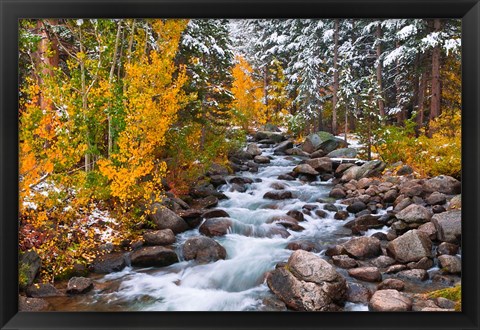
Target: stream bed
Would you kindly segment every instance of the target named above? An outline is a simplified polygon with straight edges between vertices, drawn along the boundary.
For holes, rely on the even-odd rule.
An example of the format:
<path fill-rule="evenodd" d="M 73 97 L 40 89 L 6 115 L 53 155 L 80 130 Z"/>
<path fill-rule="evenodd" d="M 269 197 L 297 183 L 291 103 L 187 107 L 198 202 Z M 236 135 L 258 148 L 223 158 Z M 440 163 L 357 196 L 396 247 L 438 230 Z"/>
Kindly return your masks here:
<path fill-rule="evenodd" d="M 286 248 L 290 242 L 307 242 L 315 247 L 314 252 L 321 256 L 327 246 L 344 242 L 352 237 L 351 231 L 342 226 L 355 217 L 351 213 L 346 220 L 334 220 L 334 211 L 326 211 L 326 218 L 320 218 L 313 212 L 304 215 L 305 221 L 298 223 L 306 229 L 299 231 L 289 230 L 290 236 L 286 238 L 276 235 L 268 237 L 264 234 L 273 224 L 268 222 L 274 217 L 284 215 L 291 210 L 302 210 L 305 204 L 322 210 L 326 203 L 335 203 L 338 209 L 345 209 L 345 205 L 337 204 L 328 196 L 332 185 L 329 181 L 302 182 L 298 180 L 290 181 L 278 180 L 277 176 L 290 172 L 301 161 L 300 157 L 275 156 L 272 149 L 262 149 L 262 155 L 269 156 L 271 160 L 270 164 L 261 165 L 257 173 L 241 172 L 235 174 L 252 179 L 254 183 L 248 185 L 245 192 L 232 191 L 229 183 L 218 188 L 229 198 L 221 201 L 216 208 L 225 210 L 234 221 L 233 227 L 227 235 L 213 238 L 226 249 L 227 255 L 226 259 L 206 264 L 199 264 L 194 261 L 184 261 L 182 254 L 182 246 L 189 237 L 201 235 L 196 228 L 177 235 L 177 240 L 174 246 L 181 262 L 166 267 L 158 268 L 141 268 L 128 266 L 122 271 L 105 275 L 92 275 L 96 289 L 84 295 L 56 297 L 47 298 L 54 310 L 61 311 L 256 311 L 285 310 L 284 304 L 275 297 L 265 282 L 265 273 L 274 269 L 277 263 L 286 261 L 293 251 Z M 272 184 L 285 185 L 284 189 L 292 192 L 294 198 L 282 200 L 271 200 L 262 198 L 265 193 L 272 190 Z M 366 304 L 347 303 L 344 309 L 348 311 L 368 311 Z M 366 236 L 388 228 L 367 231 Z M 352 280 L 344 270 L 338 269 L 348 280 Z M 421 287 L 414 288 L 417 292 L 425 290 Z"/>

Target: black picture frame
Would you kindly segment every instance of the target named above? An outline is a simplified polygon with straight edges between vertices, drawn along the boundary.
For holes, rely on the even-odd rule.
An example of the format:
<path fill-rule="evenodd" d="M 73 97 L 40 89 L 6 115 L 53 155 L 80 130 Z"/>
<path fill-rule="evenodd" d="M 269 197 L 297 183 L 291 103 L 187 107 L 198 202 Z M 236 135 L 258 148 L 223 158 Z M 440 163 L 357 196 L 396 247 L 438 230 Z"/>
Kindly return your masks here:
<path fill-rule="evenodd" d="M 0 109 L 1 140 L 0 149 L 0 211 L 1 254 L 0 265 L 0 329 L 217 329 L 425 329 L 479 329 L 479 224 L 480 216 L 479 212 L 480 120 L 480 76 L 479 72 L 480 52 L 480 5 L 478 0 L 261 0 L 102 0 L 98 1 L 90 0 L 0 0 L 1 28 L 0 50 L 1 54 Z M 424 313 L 420 312 L 400 313 L 349 313 L 225 312 L 81 312 L 74 313 L 60 312 L 18 312 L 17 248 L 18 244 L 18 113 L 17 100 L 18 18 L 51 18 L 55 17 L 104 18 L 134 17 L 243 18 L 342 18 L 366 18 L 370 17 L 393 18 L 431 18 L 435 17 L 462 18 L 462 135 L 462 211 L 463 227 L 462 244 L 463 294 L 462 313 Z"/>

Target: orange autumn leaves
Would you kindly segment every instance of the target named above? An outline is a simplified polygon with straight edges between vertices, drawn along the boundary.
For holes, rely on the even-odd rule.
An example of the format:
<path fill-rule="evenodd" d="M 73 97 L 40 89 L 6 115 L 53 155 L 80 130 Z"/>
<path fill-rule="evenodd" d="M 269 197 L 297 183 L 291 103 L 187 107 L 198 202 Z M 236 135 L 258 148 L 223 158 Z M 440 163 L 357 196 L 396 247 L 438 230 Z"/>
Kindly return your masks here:
<path fill-rule="evenodd" d="M 232 93 L 234 96 L 234 100 L 232 106 L 235 112 L 235 117 L 237 122 L 242 128 L 246 130 L 250 127 L 260 124 L 265 124 L 267 120 L 266 115 L 266 107 L 262 100 L 263 91 L 261 81 L 256 81 L 253 76 L 253 69 L 247 61 L 241 56 L 236 57 L 237 62 L 232 71 L 232 73 L 234 80 L 232 87 Z"/>

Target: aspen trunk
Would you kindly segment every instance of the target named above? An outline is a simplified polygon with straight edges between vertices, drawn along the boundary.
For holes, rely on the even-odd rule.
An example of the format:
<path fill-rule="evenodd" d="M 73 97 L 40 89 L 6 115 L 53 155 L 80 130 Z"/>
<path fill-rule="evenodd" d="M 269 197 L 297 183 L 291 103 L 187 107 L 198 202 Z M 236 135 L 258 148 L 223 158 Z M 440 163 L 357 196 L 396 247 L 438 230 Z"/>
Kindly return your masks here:
<path fill-rule="evenodd" d="M 114 47 L 114 53 L 112 57 L 112 62 L 109 74 L 109 84 L 111 90 L 112 88 L 112 83 L 115 70 L 116 58 L 117 58 L 119 41 L 122 28 L 122 24 L 121 21 L 119 21 L 117 29 L 116 37 Z M 110 158 L 111 153 L 113 144 L 112 139 L 112 120 L 110 112 L 111 108 L 111 102 L 110 102 L 108 114 L 108 157 Z"/>
<path fill-rule="evenodd" d="M 380 61 L 381 51 L 381 45 L 380 40 L 382 36 L 382 32 L 381 28 L 380 23 L 377 25 L 376 34 L 376 57 L 377 61 L 376 74 L 378 86 L 379 86 L 380 94 L 383 98 L 382 74 L 382 66 Z M 378 103 L 379 109 L 379 113 L 382 118 L 385 116 L 385 111 L 384 100 L 379 98 Z"/>
<path fill-rule="evenodd" d="M 440 73 L 440 61 L 441 53 L 440 46 L 436 45 L 433 50 L 432 55 L 432 70 L 431 85 L 432 89 L 431 94 L 431 101 L 430 114 L 429 119 L 431 120 L 437 117 L 441 114 L 441 110 L 440 106 L 441 98 Z M 434 31 L 438 32 L 441 28 L 441 23 L 440 19 L 434 19 Z"/>
<path fill-rule="evenodd" d="M 417 123 L 417 128 L 419 129 L 423 126 L 424 120 L 424 109 L 425 95 L 427 80 L 427 73 L 425 72 L 421 74 L 418 91 L 417 115 L 416 121 Z"/>
<path fill-rule="evenodd" d="M 334 57 L 333 64 L 334 68 L 333 87 L 332 113 L 332 133 L 336 136 L 337 128 L 337 107 L 338 97 L 337 95 L 339 87 L 338 61 L 338 54 L 339 24 L 339 20 L 335 18 L 334 43 Z"/>

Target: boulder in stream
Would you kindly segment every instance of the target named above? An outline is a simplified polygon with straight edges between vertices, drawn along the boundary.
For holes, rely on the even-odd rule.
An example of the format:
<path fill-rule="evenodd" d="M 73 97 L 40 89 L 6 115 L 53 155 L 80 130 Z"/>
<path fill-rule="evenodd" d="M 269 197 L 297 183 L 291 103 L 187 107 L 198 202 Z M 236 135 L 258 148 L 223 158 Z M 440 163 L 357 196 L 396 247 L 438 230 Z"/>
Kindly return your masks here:
<path fill-rule="evenodd" d="M 149 216 L 152 221 L 158 229 L 171 229 L 174 233 L 178 233 L 183 232 L 189 229 L 188 224 L 179 216 L 174 212 L 158 203 L 154 203 L 150 208 L 150 212 Z"/>
<path fill-rule="evenodd" d="M 175 252 L 171 249 L 161 246 L 151 246 L 149 247 L 143 247 L 135 251 L 131 255 L 131 262 L 132 266 L 145 267 L 162 267 L 170 265 L 174 263 L 178 262 L 178 257 Z"/>
<path fill-rule="evenodd" d="M 223 236 L 227 234 L 229 230 L 233 225 L 233 220 L 225 217 L 215 218 L 206 219 L 205 221 L 199 228 L 200 233 L 204 235 L 209 237 L 218 236 Z"/>
<path fill-rule="evenodd" d="M 213 239 L 208 237 L 202 236 L 196 236 L 188 239 L 183 246 L 183 253 L 185 260 L 191 260 L 195 259 L 199 263 L 207 263 L 216 261 L 220 259 L 226 259 L 226 249 Z"/>
<path fill-rule="evenodd" d="M 432 243 L 430 239 L 427 234 L 418 230 L 411 230 L 389 242 L 387 246 L 387 250 L 388 254 L 399 262 L 403 263 L 414 262 L 418 261 L 425 257 L 432 257 Z"/>
<path fill-rule="evenodd" d="M 396 290 L 390 289 L 385 290 L 379 290 L 374 293 L 370 301 L 368 306 L 370 311 L 387 311 L 391 312 L 406 311 L 411 311 L 413 302 L 412 300 L 405 295 Z"/>
<path fill-rule="evenodd" d="M 295 310 L 304 311 L 336 311 L 340 309 L 339 305 L 344 302 L 346 294 L 346 281 L 335 269 L 335 268 L 322 258 L 312 253 L 301 250 L 294 251 L 289 259 L 286 267 L 280 267 L 267 274 L 267 284 L 277 297 L 281 299 L 287 306 Z"/>

